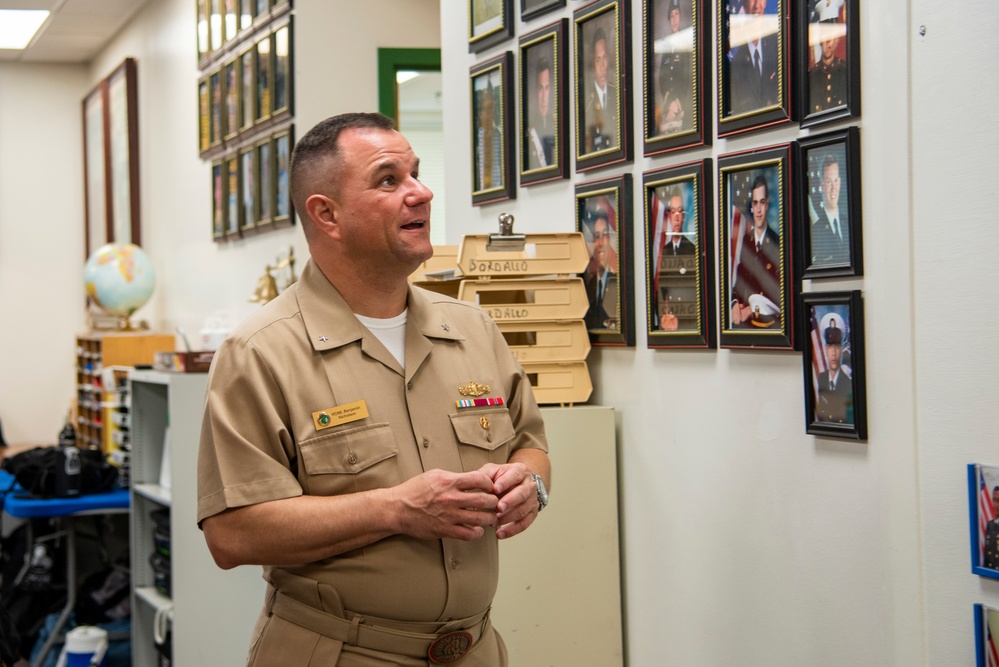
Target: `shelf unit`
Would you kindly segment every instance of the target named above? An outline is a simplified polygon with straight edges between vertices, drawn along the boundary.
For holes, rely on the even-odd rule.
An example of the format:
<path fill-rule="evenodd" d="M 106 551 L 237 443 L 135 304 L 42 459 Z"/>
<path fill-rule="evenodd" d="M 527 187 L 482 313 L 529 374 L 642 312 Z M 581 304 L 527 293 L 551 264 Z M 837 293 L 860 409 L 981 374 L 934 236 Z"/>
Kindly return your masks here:
<path fill-rule="evenodd" d="M 154 667 L 160 664 L 153 634 L 157 613 L 171 615 L 172 665 L 233 665 L 244 664 L 253 627 L 263 603 L 265 586 L 259 567 L 239 567 L 225 572 L 215 565 L 196 522 L 197 490 L 197 458 L 207 373 L 179 373 L 139 370 L 131 374 L 131 419 L 132 423 L 131 488 L 132 513 L 130 529 L 133 597 L 132 620 L 132 664 L 136 667 Z M 155 552 L 152 512 L 162 508 L 170 508 L 170 550 L 171 554 L 170 597 L 155 587 L 155 573 L 149 557 Z M 164 466 L 169 466 L 170 486 L 162 485 Z M 169 424 L 169 444 L 163 454 Z"/>
<path fill-rule="evenodd" d="M 76 351 L 77 403 L 78 407 L 76 428 L 78 447 L 103 449 L 105 445 L 104 436 L 104 426 L 107 416 L 104 408 L 105 396 L 102 379 L 104 368 L 114 366 L 152 365 L 155 351 L 174 350 L 176 338 L 171 334 L 152 334 L 144 332 L 92 332 L 76 336 Z"/>

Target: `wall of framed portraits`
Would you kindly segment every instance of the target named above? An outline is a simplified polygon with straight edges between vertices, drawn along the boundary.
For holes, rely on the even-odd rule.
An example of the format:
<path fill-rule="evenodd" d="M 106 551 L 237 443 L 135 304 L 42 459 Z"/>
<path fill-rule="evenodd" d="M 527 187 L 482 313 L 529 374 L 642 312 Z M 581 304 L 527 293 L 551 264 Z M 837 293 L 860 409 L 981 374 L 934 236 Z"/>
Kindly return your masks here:
<path fill-rule="evenodd" d="M 995 362 L 982 337 L 997 318 L 969 315 L 985 290 L 968 267 L 947 265 L 936 250 L 941 245 L 987 274 L 989 251 L 971 250 L 961 234 L 939 235 L 926 196 L 939 196 L 982 213 L 990 207 L 969 202 L 997 172 L 987 157 L 967 156 L 982 129 L 944 120 L 930 102 L 942 87 L 954 97 L 975 89 L 993 105 L 998 95 L 980 85 L 995 78 L 996 65 L 976 54 L 967 40 L 986 36 L 983 1 L 964 17 L 924 0 L 806 2 L 517 0 L 488 7 L 468 2 L 465 16 L 442 16 L 446 95 L 463 101 L 445 111 L 450 154 L 466 156 L 464 169 L 448 171 L 448 205 L 449 241 L 495 229 L 499 212 L 513 213 L 520 232 L 583 231 L 593 256 L 591 312 L 593 399 L 618 411 L 628 655 L 634 664 L 971 664 L 975 654 L 972 603 L 999 604 L 990 583 L 970 571 L 965 463 L 997 464 L 996 456 L 983 457 L 987 438 L 936 381 L 980 408 L 998 392 L 971 397 L 955 367 L 979 376 L 978 354 Z M 515 74 L 502 96 L 508 111 L 483 117 L 476 68 L 499 60 Z M 481 127 L 495 131 L 504 190 L 487 199 L 477 197 Z M 952 428 L 976 443 L 957 447 L 946 435 Z M 936 630 L 961 625 L 961 638 Z"/>
<path fill-rule="evenodd" d="M 295 219 L 289 192 L 289 162 L 294 140 L 294 25 L 291 0 L 196 0 L 197 55 L 200 74 L 197 84 L 198 116 L 197 149 L 201 158 L 211 163 L 211 238 L 216 241 L 229 241 L 293 224 Z"/>

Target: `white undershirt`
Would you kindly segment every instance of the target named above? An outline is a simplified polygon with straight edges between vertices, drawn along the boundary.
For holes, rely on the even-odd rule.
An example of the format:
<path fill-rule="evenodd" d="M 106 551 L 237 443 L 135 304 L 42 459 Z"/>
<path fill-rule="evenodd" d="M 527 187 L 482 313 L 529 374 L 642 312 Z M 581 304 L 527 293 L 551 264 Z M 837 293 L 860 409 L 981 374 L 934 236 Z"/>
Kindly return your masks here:
<path fill-rule="evenodd" d="M 388 319 L 372 318 L 355 314 L 357 318 L 386 348 L 397 360 L 401 366 L 405 369 L 404 357 L 405 337 L 408 309 L 397 316 Z"/>

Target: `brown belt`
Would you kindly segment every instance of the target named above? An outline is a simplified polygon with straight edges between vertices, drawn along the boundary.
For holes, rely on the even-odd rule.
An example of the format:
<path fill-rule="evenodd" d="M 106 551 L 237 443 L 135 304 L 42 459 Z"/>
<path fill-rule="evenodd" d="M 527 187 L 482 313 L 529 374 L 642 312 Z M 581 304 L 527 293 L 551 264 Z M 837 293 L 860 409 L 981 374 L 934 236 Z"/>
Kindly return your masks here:
<path fill-rule="evenodd" d="M 429 658 L 433 663 L 444 664 L 454 662 L 463 657 L 480 638 L 488 620 L 489 609 L 474 616 L 442 623 L 404 623 L 354 615 L 349 620 L 312 607 L 277 590 L 270 612 L 281 618 L 300 626 L 346 644 L 381 651 L 420 658 Z M 443 627 L 432 633 L 410 631 L 402 628 L 427 629 L 435 625 Z M 379 626 L 380 621 L 393 627 Z"/>

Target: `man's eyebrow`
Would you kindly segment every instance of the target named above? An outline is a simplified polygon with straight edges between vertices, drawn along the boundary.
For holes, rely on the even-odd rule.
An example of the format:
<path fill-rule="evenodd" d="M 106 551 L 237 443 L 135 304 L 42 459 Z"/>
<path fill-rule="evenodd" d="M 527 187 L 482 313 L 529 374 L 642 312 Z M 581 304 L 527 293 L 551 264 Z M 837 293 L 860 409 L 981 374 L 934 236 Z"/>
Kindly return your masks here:
<path fill-rule="evenodd" d="M 391 173 L 404 168 L 403 163 L 398 160 L 390 158 L 376 164 L 372 170 L 372 175 L 376 177 L 386 173 Z M 420 162 L 416 157 L 413 170 L 418 171 Z"/>

